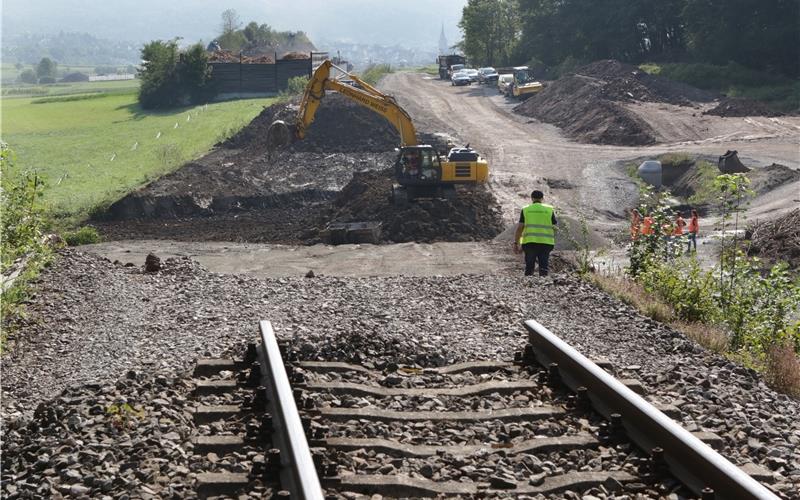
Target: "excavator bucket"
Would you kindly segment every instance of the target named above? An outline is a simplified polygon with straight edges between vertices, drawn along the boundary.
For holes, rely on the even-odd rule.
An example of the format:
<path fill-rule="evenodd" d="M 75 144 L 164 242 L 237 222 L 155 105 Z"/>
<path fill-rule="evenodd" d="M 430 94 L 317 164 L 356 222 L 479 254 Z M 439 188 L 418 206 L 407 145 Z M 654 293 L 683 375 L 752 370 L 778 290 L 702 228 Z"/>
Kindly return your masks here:
<path fill-rule="evenodd" d="M 289 126 L 283 120 L 277 120 L 271 124 L 267 132 L 267 148 L 269 156 L 271 157 L 273 153 L 282 148 L 288 146 L 291 142 L 292 133 Z"/>

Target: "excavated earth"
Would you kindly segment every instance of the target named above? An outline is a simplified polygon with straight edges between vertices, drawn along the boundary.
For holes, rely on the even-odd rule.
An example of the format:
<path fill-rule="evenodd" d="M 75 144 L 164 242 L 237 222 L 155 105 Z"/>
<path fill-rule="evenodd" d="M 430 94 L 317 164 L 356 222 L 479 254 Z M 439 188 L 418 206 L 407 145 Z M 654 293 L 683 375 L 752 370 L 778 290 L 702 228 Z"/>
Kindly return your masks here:
<path fill-rule="evenodd" d="M 626 108 L 625 104 L 639 102 L 664 103 L 693 107 L 694 103 L 714 101 L 715 96 L 699 89 L 661 77 L 650 75 L 636 67 L 613 60 L 602 60 L 587 65 L 549 84 L 541 91 L 514 108 L 515 112 L 561 127 L 570 138 L 586 143 L 634 146 L 654 144 L 657 140 L 656 133 L 648 123 L 634 112 Z"/>
<path fill-rule="evenodd" d="M 330 222 L 381 222 L 383 241 L 465 241 L 491 239 L 504 229 L 496 201 L 491 193 L 482 187 L 471 190 L 461 189 L 459 199 L 452 201 L 434 199 L 422 201 L 401 209 L 393 207 L 389 200 L 392 183 L 391 168 L 399 138 L 395 129 L 383 118 L 335 93 L 329 93 L 320 107 L 305 139 L 269 156 L 266 132 L 275 119 L 293 125 L 297 111 L 297 104 L 278 104 L 268 107 L 246 127 L 205 157 L 190 163 L 116 202 L 93 222 L 108 239 L 166 239 L 192 241 L 225 241 L 312 244 L 320 242 L 320 235 Z"/>

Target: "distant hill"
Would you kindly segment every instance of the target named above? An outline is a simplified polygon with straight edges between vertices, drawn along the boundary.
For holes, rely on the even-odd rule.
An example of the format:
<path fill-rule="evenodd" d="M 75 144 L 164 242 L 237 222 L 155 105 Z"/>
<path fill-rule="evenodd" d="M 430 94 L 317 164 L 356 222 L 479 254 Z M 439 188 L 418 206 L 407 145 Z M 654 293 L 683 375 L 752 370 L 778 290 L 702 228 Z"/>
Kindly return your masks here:
<path fill-rule="evenodd" d="M 14 36 L 4 37 L 2 47 L 2 60 L 6 63 L 36 64 L 44 57 L 48 57 L 61 65 L 119 65 L 138 64 L 140 57 L 141 43 L 123 42 L 103 39 L 84 33 L 62 33 L 55 35 L 23 34 Z"/>

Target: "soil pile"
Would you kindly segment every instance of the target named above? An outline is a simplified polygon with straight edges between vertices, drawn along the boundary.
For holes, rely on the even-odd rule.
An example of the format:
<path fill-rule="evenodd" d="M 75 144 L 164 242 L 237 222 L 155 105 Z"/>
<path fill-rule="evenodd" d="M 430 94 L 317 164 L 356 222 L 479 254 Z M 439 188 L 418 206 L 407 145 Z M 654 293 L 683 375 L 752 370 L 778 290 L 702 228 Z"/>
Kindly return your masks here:
<path fill-rule="evenodd" d="M 315 115 L 315 120 L 307 130 L 305 139 L 294 143 L 283 151 L 283 155 L 301 152 L 333 153 L 338 152 L 381 152 L 392 151 L 400 142 L 399 135 L 394 127 L 383 117 L 358 104 L 334 92 L 328 92 L 323 100 Z M 246 148 L 249 154 L 258 153 L 267 155 L 267 132 L 271 124 L 276 120 L 283 120 L 291 127 L 297 122 L 298 102 L 295 100 L 289 103 L 281 103 L 268 107 L 245 128 L 222 144 L 226 148 Z"/>
<path fill-rule="evenodd" d="M 644 120 L 623 105 L 629 102 L 659 102 L 687 106 L 694 101 L 707 101 L 713 98 L 710 94 L 690 86 L 648 74 L 635 67 L 611 59 L 593 63 L 557 80 L 515 108 L 516 112 L 560 127 L 571 137 L 580 142 L 632 146 L 652 144 L 656 142 L 656 133 Z"/>
<path fill-rule="evenodd" d="M 418 200 L 405 207 L 397 207 L 392 204 L 389 196 L 393 182 L 392 169 L 377 172 L 365 172 L 354 175 L 353 179 L 334 200 L 325 219 L 336 222 L 382 221 L 382 237 L 386 240 L 397 242 L 470 241 L 491 239 L 504 230 L 500 208 L 492 195 L 485 188 L 459 189 L 457 198 L 453 200 L 438 199 Z"/>
<path fill-rule="evenodd" d="M 206 157 L 194 161 L 114 203 L 95 223 L 108 239 L 172 239 L 186 241 L 223 241 L 300 244 L 318 244 L 321 233 L 330 222 L 382 222 L 384 241 L 468 241 L 492 238 L 503 229 L 499 209 L 493 196 L 484 189 L 474 190 L 460 189 L 459 200 L 426 200 L 398 210 L 390 202 L 394 149 L 399 142 L 398 134 L 387 120 L 338 94 L 330 93 L 323 102 L 305 138 L 268 158 L 266 137 L 269 126 L 278 118 L 293 125 L 297 110 L 296 104 L 282 103 L 266 108 L 253 122 Z M 438 144 L 431 134 L 431 144 Z"/>
<path fill-rule="evenodd" d="M 715 107 L 703 113 L 707 115 L 712 115 L 724 117 L 736 117 L 757 116 L 772 117 L 783 116 L 783 113 L 776 111 L 766 104 L 762 102 L 748 99 L 734 98 L 727 97 L 720 100 L 719 104 Z"/>
<path fill-rule="evenodd" d="M 757 256 L 771 263 L 780 261 L 787 262 L 792 269 L 800 269 L 800 209 L 796 209 L 784 215 L 770 221 L 755 224 L 750 230 L 752 242 L 748 254 Z"/>

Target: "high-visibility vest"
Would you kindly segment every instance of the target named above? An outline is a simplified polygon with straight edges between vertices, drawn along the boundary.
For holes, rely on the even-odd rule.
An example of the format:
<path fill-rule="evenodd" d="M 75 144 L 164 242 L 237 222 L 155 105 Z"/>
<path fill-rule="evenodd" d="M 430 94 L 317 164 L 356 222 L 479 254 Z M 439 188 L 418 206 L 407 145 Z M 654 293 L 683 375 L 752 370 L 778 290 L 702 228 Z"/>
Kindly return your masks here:
<path fill-rule="evenodd" d="M 640 216 L 635 212 L 633 212 L 632 217 L 630 230 L 631 238 L 635 240 L 638 237 L 640 229 Z"/>
<path fill-rule="evenodd" d="M 679 216 L 676 220 L 676 225 L 674 230 L 673 235 L 677 236 L 681 236 L 685 233 L 683 233 L 683 228 L 686 224 L 683 218 Z"/>
<path fill-rule="evenodd" d="M 554 210 L 552 206 L 541 203 L 533 203 L 523 208 L 524 228 L 521 239 L 521 244 L 532 243 L 540 243 L 544 244 L 555 245 L 555 229 L 552 220 Z"/>
<path fill-rule="evenodd" d="M 688 232 L 691 233 L 695 234 L 697 233 L 699 228 L 698 217 L 693 215 L 688 225 Z"/>
<path fill-rule="evenodd" d="M 652 225 L 654 221 L 652 217 L 648 216 L 647 216 L 643 218 L 643 225 L 642 227 L 641 234 L 646 235 L 652 235 L 653 233 Z"/>

